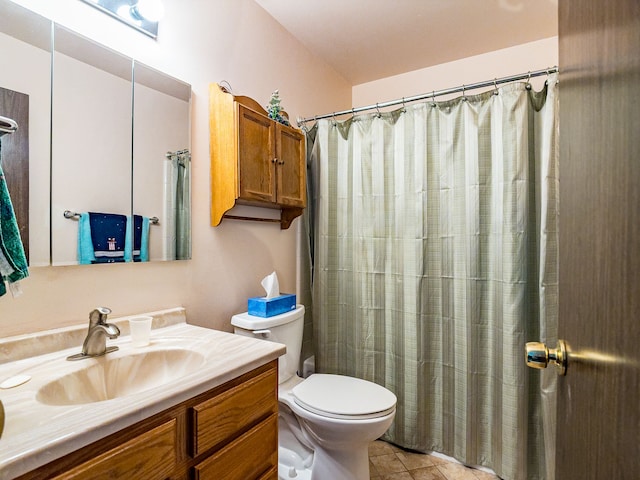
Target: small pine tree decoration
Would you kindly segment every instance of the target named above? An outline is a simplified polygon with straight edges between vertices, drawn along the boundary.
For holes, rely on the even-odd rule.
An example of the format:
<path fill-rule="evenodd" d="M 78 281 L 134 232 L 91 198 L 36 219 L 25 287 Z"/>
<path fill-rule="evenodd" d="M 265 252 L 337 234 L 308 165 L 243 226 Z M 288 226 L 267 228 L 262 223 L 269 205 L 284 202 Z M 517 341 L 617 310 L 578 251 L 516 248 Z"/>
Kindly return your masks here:
<path fill-rule="evenodd" d="M 284 113 L 280 104 L 280 100 L 279 91 L 275 90 L 272 94 L 269 103 L 267 107 L 268 116 L 278 122 L 288 126 L 290 125 L 285 112 Z"/>

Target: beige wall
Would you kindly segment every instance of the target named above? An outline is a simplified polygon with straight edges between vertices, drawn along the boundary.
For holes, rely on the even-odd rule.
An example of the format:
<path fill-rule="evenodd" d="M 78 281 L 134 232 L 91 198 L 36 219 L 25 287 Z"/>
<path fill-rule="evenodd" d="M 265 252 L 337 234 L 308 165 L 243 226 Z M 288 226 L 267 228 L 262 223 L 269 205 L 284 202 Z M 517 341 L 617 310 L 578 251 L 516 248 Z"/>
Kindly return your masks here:
<path fill-rule="evenodd" d="M 166 16 L 160 25 L 158 41 L 154 41 L 77 0 L 15 0 L 21 4 L 77 32 L 191 84 L 193 89 L 192 136 L 193 195 L 193 259 L 189 261 L 128 265 L 104 265 L 31 268 L 29 279 L 22 282 L 23 295 L 13 300 L 9 294 L 0 298 L 0 336 L 8 336 L 85 322 L 90 309 L 99 305 L 109 306 L 117 316 L 175 306 L 185 306 L 192 323 L 225 330 L 230 330 L 230 315 L 245 310 L 247 297 L 261 294 L 260 279 L 274 270 L 278 273 L 282 291 L 293 292 L 296 286 L 296 222 L 289 230 L 281 231 L 276 226 L 226 220 L 217 228 L 209 227 L 208 82 L 228 81 L 236 93 L 250 96 L 265 105 L 272 91 L 278 88 L 284 107 L 292 118 L 311 115 L 320 111 L 347 108 L 351 105 L 351 86 L 331 69 L 310 54 L 252 0 L 165 0 Z"/>
<path fill-rule="evenodd" d="M 545 39 L 459 60 L 390 77 L 354 86 L 353 91 L 353 106 L 364 106 L 449 88 L 536 70 L 540 70 L 558 65 L 558 37 Z M 532 79 L 532 83 L 537 89 L 544 82 L 544 78 Z M 474 90 L 474 94 L 483 90 Z"/>

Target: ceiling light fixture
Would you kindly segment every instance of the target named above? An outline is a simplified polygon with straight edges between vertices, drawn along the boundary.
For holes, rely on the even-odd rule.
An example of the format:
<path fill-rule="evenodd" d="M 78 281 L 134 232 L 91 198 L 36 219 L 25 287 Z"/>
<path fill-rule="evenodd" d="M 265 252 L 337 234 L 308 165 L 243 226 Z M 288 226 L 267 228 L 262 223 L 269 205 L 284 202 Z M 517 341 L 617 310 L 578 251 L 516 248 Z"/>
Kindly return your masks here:
<path fill-rule="evenodd" d="M 161 0 L 80 0 L 86 3 L 113 17 L 143 33 L 153 38 L 157 38 L 158 24 L 164 15 L 164 6 Z"/>
<path fill-rule="evenodd" d="M 164 16 L 164 6 L 161 0 L 139 0 L 136 4 L 131 7 L 132 14 L 146 20 L 153 22 L 159 22 Z"/>

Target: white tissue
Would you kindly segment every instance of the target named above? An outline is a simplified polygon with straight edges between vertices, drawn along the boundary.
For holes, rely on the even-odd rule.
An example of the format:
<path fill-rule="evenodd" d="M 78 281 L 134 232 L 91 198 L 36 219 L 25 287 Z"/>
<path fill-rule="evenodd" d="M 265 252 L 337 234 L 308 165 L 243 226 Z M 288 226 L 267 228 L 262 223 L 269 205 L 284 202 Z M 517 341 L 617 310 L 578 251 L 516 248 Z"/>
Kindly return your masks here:
<path fill-rule="evenodd" d="M 275 297 L 280 296 L 279 284 L 276 272 L 275 271 L 270 274 L 262 279 L 261 284 L 265 290 L 266 294 L 266 299 L 270 299 Z"/>

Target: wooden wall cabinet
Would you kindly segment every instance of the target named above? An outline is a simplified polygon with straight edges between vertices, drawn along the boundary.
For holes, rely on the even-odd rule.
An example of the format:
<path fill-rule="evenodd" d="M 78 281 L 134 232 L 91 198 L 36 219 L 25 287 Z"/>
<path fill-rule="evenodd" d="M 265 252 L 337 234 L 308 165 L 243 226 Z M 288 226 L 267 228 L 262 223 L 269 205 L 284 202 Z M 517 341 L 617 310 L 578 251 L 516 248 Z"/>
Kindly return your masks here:
<path fill-rule="evenodd" d="M 248 97 L 232 95 L 217 84 L 210 84 L 210 143 L 211 165 L 211 226 L 219 225 L 223 217 L 240 218 L 225 213 L 237 204 L 251 205 L 277 209 L 281 211 L 280 227 L 286 229 L 297 216 L 301 215 L 306 205 L 306 161 L 305 136 L 298 130 L 281 124 L 269 118 L 266 111 L 256 102 Z"/>
<path fill-rule="evenodd" d="M 104 480 L 118 478 L 130 480 L 277 480 L 277 450 L 278 442 L 277 411 L 277 359 L 244 375 L 162 412 L 22 476 L 18 480 L 52 479 L 57 480 Z"/>

